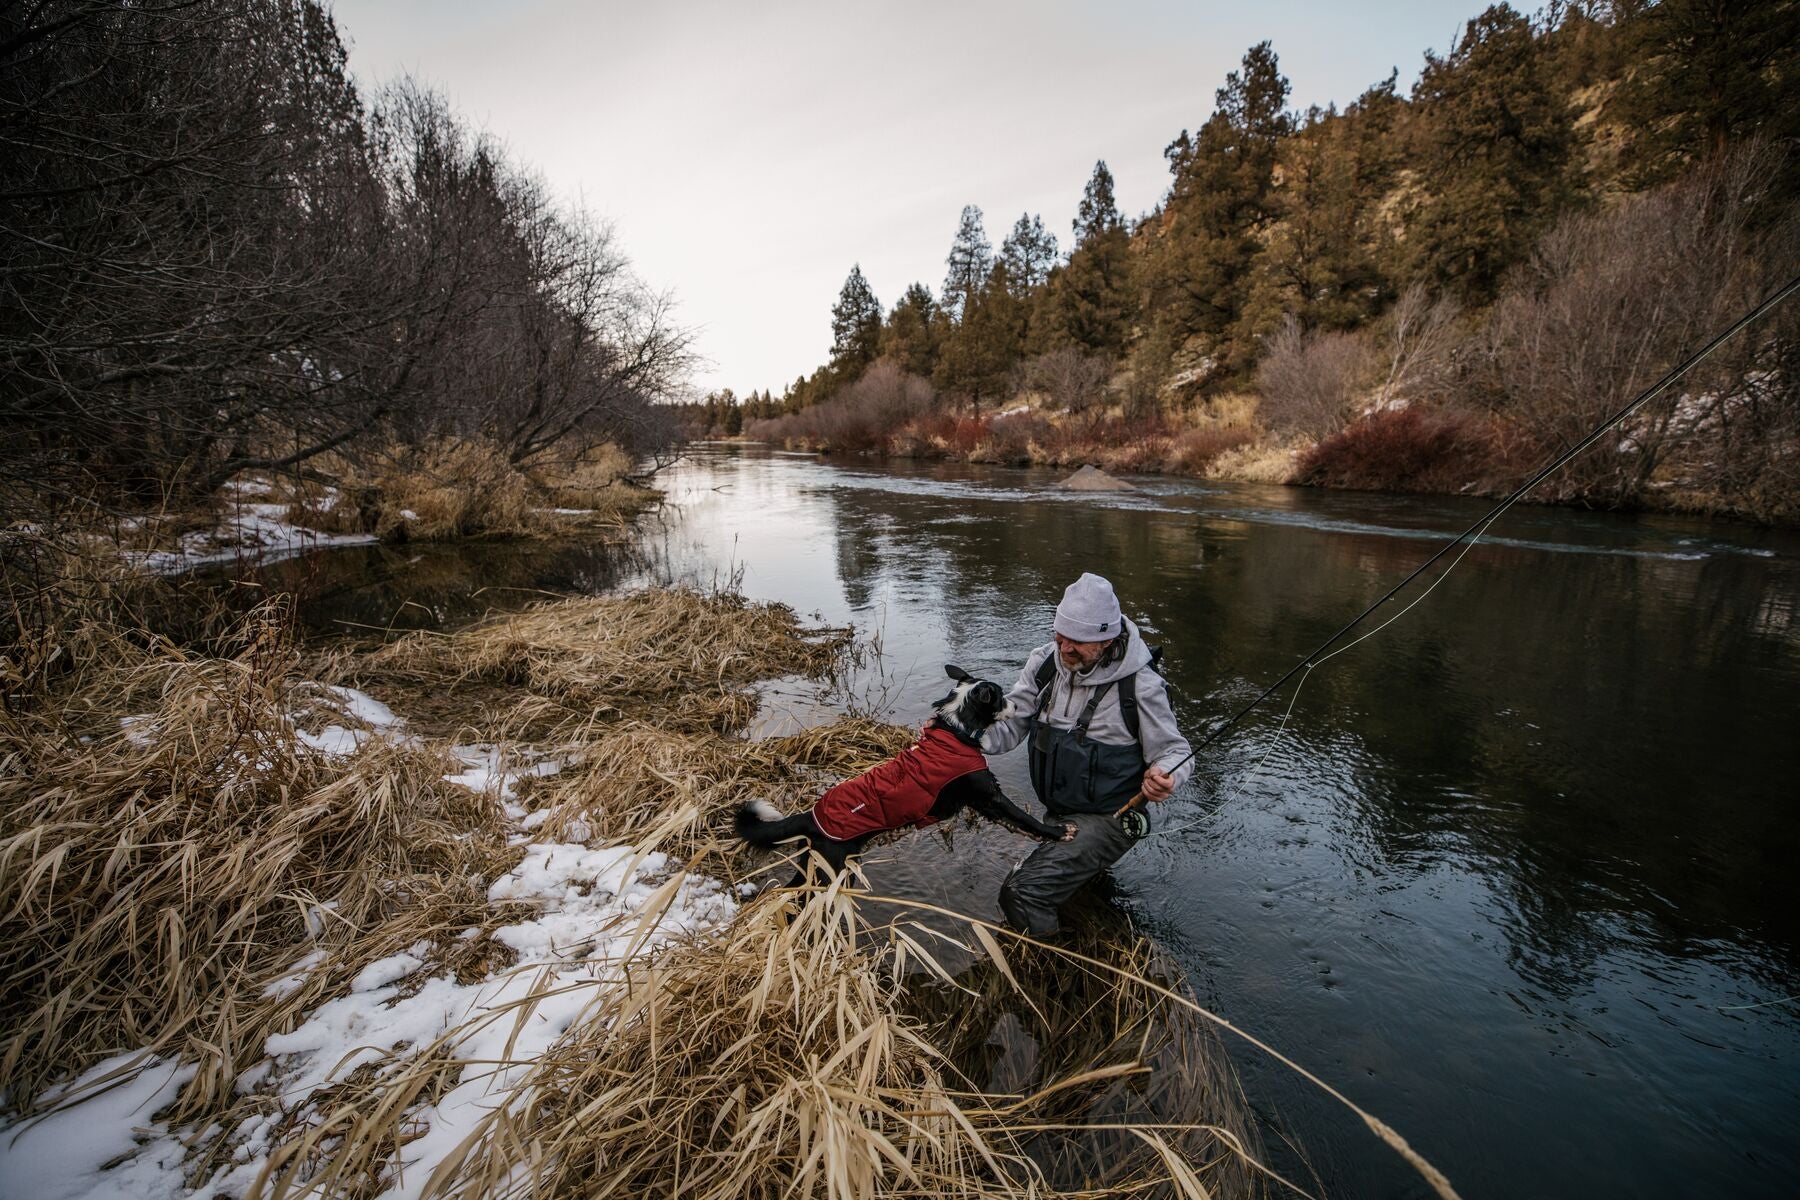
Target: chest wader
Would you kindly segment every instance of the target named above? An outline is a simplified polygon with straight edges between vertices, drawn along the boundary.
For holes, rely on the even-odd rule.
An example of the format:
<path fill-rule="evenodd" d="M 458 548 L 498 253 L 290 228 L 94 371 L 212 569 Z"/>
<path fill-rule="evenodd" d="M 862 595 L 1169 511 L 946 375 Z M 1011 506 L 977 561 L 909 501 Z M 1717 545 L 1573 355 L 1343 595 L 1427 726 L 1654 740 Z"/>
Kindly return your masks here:
<path fill-rule="evenodd" d="M 1045 687 L 1030 737 L 1029 766 L 1033 788 L 1052 818 L 1077 813 L 1114 813 L 1138 792 L 1147 768 L 1139 742 L 1121 746 L 1091 740 L 1086 733 L 1100 702 L 1114 685 L 1112 680 L 1095 689 L 1071 730 L 1053 728 L 1044 718 L 1055 686 Z"/>
<path fill-rule="evenodd" d="M 1041 702 L 1030 733 L 1029 766 L 1033 786 L 1051 821 L 1062 820 L 1077 826 L 1073 840 L 1041 843 L 1002 883 L 998 901 L 1011 926 L 1037 937 L 1051 936 L 1060 930 L 1059 907 L 1082 885 L 1102 872 L 1130 849 L 1141 832 L 1127 828 L 1112 815 L 1138 791 L 1146 769 L 1140 744 L 1112 745 L 1090 739 L 1086 733 L 1099 704 L 1113 685 L 1109 683 L 1095 689 L 1071 730 L 1053 728 L 1043 718 L 1054 690 L 1049 679 L 1040 675 Z M 1133 678 L 1128 676 L 1118 692 L 1121 705 L 1135 700 Z M 1127 709 L 1125 716 L 1135 735 L 1135 713 Z"/>

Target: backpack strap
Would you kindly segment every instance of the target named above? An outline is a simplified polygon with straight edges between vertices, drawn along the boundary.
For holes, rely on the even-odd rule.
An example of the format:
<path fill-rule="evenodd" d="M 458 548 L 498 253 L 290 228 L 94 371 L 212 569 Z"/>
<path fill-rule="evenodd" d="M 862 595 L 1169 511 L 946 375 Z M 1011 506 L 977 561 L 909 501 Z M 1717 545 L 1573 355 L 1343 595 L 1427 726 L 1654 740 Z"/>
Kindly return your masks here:
<path fill-rule="evenodd" d="M 1141 743 L 1141 726 L 1136 684 L 1137 672 L 1119 681 L 1119 703 L 1122 718 L 1133 739 Z M 1147 668 L 1161 675 L 1160 661 L 1163 655 L 1163 646 L 1148 647 L 1150 655 Z"/>
<path fill-rule="evenodd" d="M 1051 687 L 1056 671 L 1056 655 L 1053 649 L 1040 664 L 1035 676 L 1035 682 L 1038 693 L 1037 715 L 1041 717 L 1048 705 L 1051 693 Z"/>
<path fill-rule="evenodd" d="M 1100 702 L 1113 685 L 1113 681 L 1109 681 L 1094 690 L 1093 694 L 1085 706 L 1073 730 L 1078 739 L 1085 738 L 1087 730 Z"/>
<path fill-rule="evenodd" d="M 1140 716 L 1137 698 L 1136 679 L 1136 672 L 1118 681 L 1119 687 L 1119 704 L 1122 719 L 1133 739 L 1138 742 L 1141 749 Z"/>

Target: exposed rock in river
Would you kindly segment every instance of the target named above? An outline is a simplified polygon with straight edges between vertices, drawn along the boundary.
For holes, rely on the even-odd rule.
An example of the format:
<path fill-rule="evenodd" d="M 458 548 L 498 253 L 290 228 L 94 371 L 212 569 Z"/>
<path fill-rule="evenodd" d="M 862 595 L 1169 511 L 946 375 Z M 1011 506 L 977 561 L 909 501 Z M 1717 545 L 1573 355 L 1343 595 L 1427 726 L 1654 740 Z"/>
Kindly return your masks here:
<path fill-rule="evenodd" d="M 1133 491 L 1137 490 L 1134 486 L 1118 479 L 1098 468 L 1087 464 L 1068 478 L 1054 486 L 1058 489 L 1080 491 Z"/>

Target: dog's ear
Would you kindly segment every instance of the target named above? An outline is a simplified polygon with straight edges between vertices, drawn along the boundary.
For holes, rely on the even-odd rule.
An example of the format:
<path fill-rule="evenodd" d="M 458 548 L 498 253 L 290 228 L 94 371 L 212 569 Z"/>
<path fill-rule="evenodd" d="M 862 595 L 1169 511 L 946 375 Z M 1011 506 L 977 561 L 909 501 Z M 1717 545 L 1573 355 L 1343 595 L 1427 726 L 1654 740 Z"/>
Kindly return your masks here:
<path fill-rule="evenodd" d="M 970 682 L 975 678 L 960 667 L 952 664 L 946 664 L 944 668 L 946 673 L 950 678 L 959 682 Z"/>

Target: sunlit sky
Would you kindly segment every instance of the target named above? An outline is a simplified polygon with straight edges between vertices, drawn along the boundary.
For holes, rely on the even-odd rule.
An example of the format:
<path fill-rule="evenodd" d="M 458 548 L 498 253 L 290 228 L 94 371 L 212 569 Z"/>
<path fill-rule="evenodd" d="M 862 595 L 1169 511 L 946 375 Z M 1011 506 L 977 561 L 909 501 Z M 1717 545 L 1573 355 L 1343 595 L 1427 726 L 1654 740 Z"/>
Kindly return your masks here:
<path fill-rule="evenodd" d="M 698 330 L 695 389 L 774 390 L 825 361 L 830 345 L 830 309 L 853 263 L 859 263 L 885 308 L 915 279 L 938 291 L 962 206 L 979 204 L 995 248 L 1022 212 L 1039 213 L 1067 252 L 1074 210 L 1096 159 L 1107 160 L 1126 216 L 1151 210 L 1169 182 L 1162 148 L 1210 114 L 1215 90 L 1253 42 L 1272 40 L 1296 108 L 1349 101 L 1397 67 L 1403 91 L 1415 80 L 1426 48 L 1447 49 L 1480 0 L 1222 3 L 923 0 L 875 5 L 811 2 L 580 3 L 575 0 L 337 0 L 332 8 L 351 49 L 351 67 L 367 90 L 406 72 L 444 92 L 469 121 L 496 136 L 560 196 L 608 221 L 642 277 L 678 296 L 680 321 Z"/>

